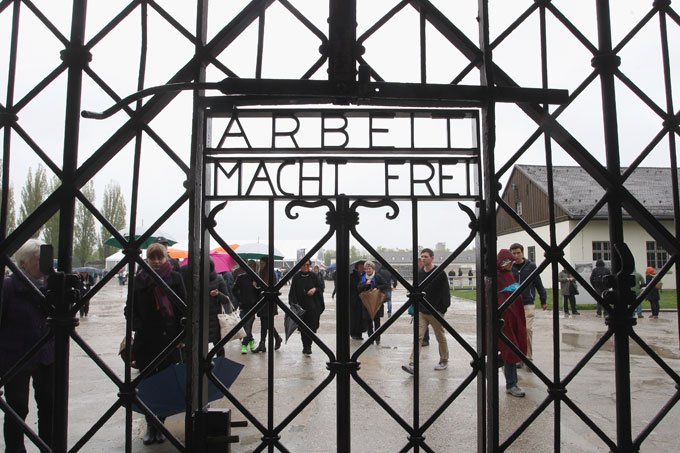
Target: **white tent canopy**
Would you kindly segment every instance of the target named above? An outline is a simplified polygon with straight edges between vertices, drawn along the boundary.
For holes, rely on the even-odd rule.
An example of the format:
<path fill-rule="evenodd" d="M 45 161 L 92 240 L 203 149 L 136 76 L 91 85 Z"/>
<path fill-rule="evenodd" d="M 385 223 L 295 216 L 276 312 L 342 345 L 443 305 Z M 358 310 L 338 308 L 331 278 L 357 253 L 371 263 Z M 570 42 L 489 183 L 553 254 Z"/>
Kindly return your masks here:
<path fill-rule="evenodd" d="M 105 262 L 105 270 L 109 271 L 110 270 L 117 264 L 121 261 L 122 261 L 125 256 L 123 252 L 119 250 L 119 251 L 108 257 L 106 257 Z"/>

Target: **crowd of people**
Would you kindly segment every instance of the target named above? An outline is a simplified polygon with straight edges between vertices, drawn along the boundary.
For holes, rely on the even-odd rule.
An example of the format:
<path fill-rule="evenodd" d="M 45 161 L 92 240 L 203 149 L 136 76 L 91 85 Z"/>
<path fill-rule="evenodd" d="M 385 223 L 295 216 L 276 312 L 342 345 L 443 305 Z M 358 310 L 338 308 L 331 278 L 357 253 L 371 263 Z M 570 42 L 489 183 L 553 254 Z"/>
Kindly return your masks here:
<path fill-rule="evenodd" d="M 134 332 L 130 361 L 141 371 L 153 364 L 152 375 L 182 359 L 181 320 L 186 314 L 188 273 L 168 256 L 167 244 L 160 242 L 147 247 L 146 262 L 153 273 L 141 267 L 134 277 L 134 290 L 123 311 Z M 521 398 L 525 393 L 518 385 L 517 368 L 533 360 L 532 344 L 536 293 L 543 311 L 547 309 L 547 292 L 536 270 L 536 265 L 524 256 L 524 247 L 517 243 L 497 253 L 497 303 L 501 308 L 502 334 L 497 346 L 505 377 L 506 393 Z M 266 294 L 266 286 L 282 277 L 276 274 L 270 279 L 271 268 L 267 258 L 247 261 L 248 269 L 219 273 L 210 259 L 207 294 L 209 341 L 216 345 L 221 339 L 218 313 L 237 311 L 246 319 L 241 347 L 242 354 L 266 352 L 267 335 L 273 336 L 274 350 L 281 348 L 282 338 L 269 317 L 278 315 L 277 305 L 263 304 L 254 316 L 246 317 Z M 14 254 L 20 272 L 6 276 L 2 290 L 2 311 L 0 315 L 0 373 L 7 373 L 47 332 L 47 309 L 44 297 L 45 281 L 39 266 L 40 241 L 31 239 Z M 381 340 L 375 333 L 381 326 L 381 318 L 392 315 L 392 291 L 398 280 L 386 268 L 376 269 L 376 264 L 369 260 L 358 260 L 353 265 L 349 278 L 349 327 L 351 340 L 363 341 L 365 332 L 378 346 Z M 443 319 L 451 303 L 451 295 L 447 273 L 437 270 L 432 249 L 424 248 L 420 252 L 416 285 L 410 313 L 413 317 L 418 311 L 417 342 L 413 343 L 418 349 L 429 344 L 430 326 L 438 343 L 439 358 L 433 369 L 443 371 L 448 368 L 449 352 Z M 23 419 L 28 413 L 29 384 L 33 380 L 34 394 L 38 410 L 39 437 L 49 444 L 52 435 L 50 422 L 53 402 L 52 379 L 54 372 L 54 340 L 50 339 L 16 372 L 3 388 L 7 403 Z M 313 334 L 317 332 L 325 305 L 325 283 L 319 268 L 307 260 L 290 280 L 288 303 L 299 307 L 304 326 L 299 328 L 302 352 L 306 357 L 312 354 Z M 564 268 L 559 279 L 565 315 L 579 315 L 576 308 L 577 280 Z M 23 451 L 23 433 L 11 417 L 5 417 L 4 432 L 7 451 Z M 599 259 L 589 279 L 597 294 L 602 294 L 611 286 L 607 277 L 612 273 Z M 152 417 L 146 417 L 147 427 L 142 439 L 145 445 L 164 442 L 163 430 Z M 651 306 L 651 318 L 658 318 L 661 283 L 656 283 L 645 295 Z M 655 269 L 648 267 L 645 278 L 636 272 L 633 290 L 637 296 L 655 279 Z M 372 311 L 364 301 L 368 293 L 381 294 L 380 306 Z M 403 370 L 413 376 L 416 351 L 414 347 Z M 94 283 L 87 275 L 81 275 L 82 289 L 88 292 Z M 257 317 L 260 321 L 260 337 L 257 343 L 252 331 Z M 510 297 L 529 279 L 520 295 Z M 602 316 L 603 307 L 598 303 L 596 316 Z M 87 316 L 88 307 L 83 306 L 80 316 Z M 225 355 L 221 347 L 216 354 Z M 166 350 L 174 341 L 174 347 Z"/>

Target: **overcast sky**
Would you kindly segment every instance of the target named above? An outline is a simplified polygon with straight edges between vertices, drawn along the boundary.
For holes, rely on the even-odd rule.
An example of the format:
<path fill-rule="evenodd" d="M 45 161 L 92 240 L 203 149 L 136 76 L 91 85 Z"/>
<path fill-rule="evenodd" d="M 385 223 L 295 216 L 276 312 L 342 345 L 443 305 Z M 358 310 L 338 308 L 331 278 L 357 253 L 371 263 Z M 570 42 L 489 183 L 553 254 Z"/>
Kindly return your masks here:
<path fill-rule="evenodd" d="M 266 78 L 299 78 L 318 58 L 319 41 L 277 2 L 267 11 L 262 76 Z M 366 42 L 365 60 L 388 82 L 420 81 L 418 15 L 409 5 Z M 117 28 L 94 46 L 90 67 L 123 98 L 136 91 L 139 64 L 140 17 L 139 8 Z M 60 63 L 59 54 L 63 44 L 25 7 L 21 8 L 17 75 L 13 97 L 16 103 Z M 139 222 L 149 226 L 183 191 L 184 174 L 149 137 L 143 139 Z M 19 124 L 58 166 L 62 164 L 65 72 L 19 113 Z M 658 22 L 656 17 L 621 51 L 621 70 L 661 107 L 665 109 Z M 549 86 L 573 91 L 592 70 L 591 55 L 555 18 L 548 14 Z M 522 87 L 541 87 L 538 17 L 536 13 L 494 50 L 495 62 Z M 145 86 L 162 85 L 192 57 L 193 45 L 150 9 L 148 63 Z M 628 165 L 660 130 L 662 121 L 621 83 L 617 83 L 622 166 Z M 594 81 L 558 120 L 598 159 L 604 163 L 599 82 Z M 419 245 L 430 245 L 444 241 L 452 249 L 466 236 L 467 219 L 452 202 L 425 203 L 419 210 Z M 188 164 L 191 134 L 191 95 L 183 92 L 151 124 L 152 129 Z M 267 240 L 266 204 L 230 203 L 218 218 L 219 230 L 226 240 Z M 385 220 L 386 209 L 361 209 L 359 230 L 377 246 L 411 247 L 410 205 L 403 203 L 401 215 L 394 221 Z M 498 105 L 496 165 L 501 166 L 537 128 L 515 105 Z M 430 25 L 427 31 L 428 83 L 449 83 L 469 62 Z M 325 209 L 300 210 L 301 218 L 293 220 L 283 218 L 281 203 L 277 203 L 277 238 L 308 248 L 325 232 Z M 218 59 L 239 77 L 254 78 L 257 29 L 255 22 Z M 94 177 L 99 206 L 106 183 L 118 180 L 130 203 L 133 148 L 132 141 Z M 122 112 L 104 121 L 82 119 L 79 158 L 81 164 L 129 118 Z M 478 42 L 477 1 L 432 0 L 473 42 Z M 12 133 L 10 168 L 17 206 L 28 168 L 36 169 L 39 160 L 17 133 Z M 556 1 L 551 2 L 578 26 L 584 37 L 597 47 L 595 2 Z M 651 7 L 652 1 L 613 2 L 611 6 L 614 46 Z M 497 0 L 490 2 L 492 40 L 534 2 Z M 89 3 L 86 40 L 92 39 L 128 2 L 110 1 Z M 358 5 L 358 36 L 398 2 L 397 0 L 359 0 Z M 248 1 L 210 2 L 210 38 L 248 3 Z M 112 99 L 86 75 L 83 85 L 82 110 L 102 111 L 112 105 Z M 67 38 L 70 34 L 70 10 L 64 2 L 34 1 Z M 326 35 L 327 2 L 315 0 L 290 0 Z M 195 25 L 194 1 L 158 1 L 189 31 Z M 0 61 L 8 62 L 12 7 L 0 12 Z M 186 239 L 187 206 L 177 211 L 162 228 L 179 239 Z M 370 168 L 342 176 L 348 187 L 365 187 L 375 183 Z M 649 166 L 669 166 L 668 144 L 664 139 L 642 165 Z M 525 154 L 518 163 L 545 164 L 544 142 L 540 138 Z M 677 24 L 669 24 L 672 63 L 677 64 L 679 33 Z M 574 165 L 572 159 L 553 143 L 553 162 L 557 165 Z M 212 66 L 208 68 L 208 80 L 217 81 L 226 76 Z M 479 73 L 475 69 L 461 83 L 479 84 Z M 0 92 L 7 93 L 8 73 L 0 72 Z M 323 79 L 327 73 L 324 65 L 312 78 Z M 676 100 L 679 84 L 674 84 Z"/>

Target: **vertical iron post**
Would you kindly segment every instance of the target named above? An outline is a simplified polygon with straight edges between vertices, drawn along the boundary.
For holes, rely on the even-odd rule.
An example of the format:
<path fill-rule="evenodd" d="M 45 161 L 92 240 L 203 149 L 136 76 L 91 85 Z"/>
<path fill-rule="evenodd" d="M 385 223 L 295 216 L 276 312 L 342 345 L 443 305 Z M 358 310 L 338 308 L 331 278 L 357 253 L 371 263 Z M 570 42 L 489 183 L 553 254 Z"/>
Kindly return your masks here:
<path fill-rule="evenodd" d="M 623 218 L 621 204 L 621 195 L 618 190 L 621 181 L 615 84 L 614 74 L 620 64 L 620 59 L 612 50 L 612 40 L 609 4 L 609 0 L 598 0 L 596 4 L 599 52 L 592 60 L 593 67 L 598 70 L 601 86 L 605 150 L 607 170 L 617 183 L 617 188 L 608 189 L 610 196 L 608 203 L 609 231 L 612 252 L 618 247 L 625 247 L 623 231 Z M 620 451 L 633 451 L 631 419 L 631 404 L 629 348 L 629 331 L 633 322 L 629 314 L 626 298 L 621 296 L 630 292 L 630 286 L 626 287 L 628 280 L 624 278 L 617 278 L 615 291 L 620 297 L 616 300 L 608 321 L 610 328 L 614 330 L 617 431 L 617 443 Z M 618 253 L 612 253 L 612 274 L 617 275 L 628 263 L 622 263 Z"/>
<path fill-rule="evenodd" d="M 499 320 L 496 299 L 496 259 L 496 230 L 495 201 L 498 188 L 495 172 L 495 103 L 491 100 L 482 107 L 482 140 L 484 176 L 484 211 L 480 221 L 481 240 L 482 248 L 481 252 L 484 264 L 483 274 L 484 278 L 484 295 L 486 307 L 486 392 L 486 409 L 487 419 L 485 440 L 480 439 L 478 444 L 485 442 L 486 451 L 495 451 L 499 443 L 498 377 L 497 356 L 497 347 Z M 488 0 L 479 0 L 478 7 L 480 47 L 482 51 L 481 84 L 489 89 L 494 86 L 492 52 L 490 44 L 489 29 Z"/>
<path fill-rule="evenodd" d="M 205 354 L 208 338 L 207 307 L 201 308 L 207 272 L 206 268 L 209 264 L 203 261 L 202 256 L 207 256 L 209 250 L 202 250 L 201 245 L 208 244 L 209 233 L 203 234 L 205 168 L 203 156 L 207 134 L 204 107 L 199 104 L 204 91 L 195 89 L 193 97 L 193 107 L 190 170 L 186 184 L 190 194 L 189 205 L 188 239 L 189 243 L 189 280 L 187 307 L 188 311 L 186 328 L 189 336 L 191 352 L 188 362 L 187 378 L 187 415 L 185 419 L 186 446 L 188 451 L 192 451 L 192 446 L 199 445 L 206 437 L 204 418 L 192 416 L 198 411 L 202 411 L 207 398 L 207 380 L 201 367 Z M 197 3 L 196 32 L 196 55 L 201 55 L 206 42 L 207 28 L 208 0 L 202 0 Z M 205 63 L 198 66 L 194 79 L 199 82 L 205 81 Z"/>
<path fill-rule="evenodd" d="M 337 451 L 349 453 L 351 449 L 350 390 L 350 377 L 351 371 L 349 367 L 350 356 L 349 333 L 349 277 L 350 259 L 349 252 L 350 246 L 349 199 L 345 196 L 340 196 L 337 201 L 336 246 L 336 302 L 337 306 L 336 317 L 336 335 L 337 359 L 339 363 L 347 365 L 337 367 L 337 385 L 336 389 L 337 411 Z"/>
<path fill-rule="evenodd" d="M 329 0 L 329 42 L 330 48 L 328 49 L 329 65 L 329 80 L 341 82 L 355 81 L 356 75 L 356 59 L 357 55 L 356 46 L 356 28 L 357 24 L 356 13 L 356 0 Z"/>
<path fill-rule="evenodd" d="M 69 273 L 72 267 L 72 254 L 75 207 L 75 193 L 77 189 L 73 184 L 77 167 L 83 70 L 90 60 L 90 55 L 84 46 L 87 0 L 77 0 L 73 2 L 71 26 L 70 45 L 61 52 L 61 58 L 68 66 L 65 114 L 63 159 L 61 184 L 68 189 L 60 202 L 58 265 L 60 272 Z M 55 309 L 55 352 L 53 429 L 52 450 L 56 452 L 67 452 L 68 424 L 70 333 L 77 322 L 70 313 L 71 305 L 76 297 L 69 288 L 70 278 L 61 274 L 54 301 Z"/>

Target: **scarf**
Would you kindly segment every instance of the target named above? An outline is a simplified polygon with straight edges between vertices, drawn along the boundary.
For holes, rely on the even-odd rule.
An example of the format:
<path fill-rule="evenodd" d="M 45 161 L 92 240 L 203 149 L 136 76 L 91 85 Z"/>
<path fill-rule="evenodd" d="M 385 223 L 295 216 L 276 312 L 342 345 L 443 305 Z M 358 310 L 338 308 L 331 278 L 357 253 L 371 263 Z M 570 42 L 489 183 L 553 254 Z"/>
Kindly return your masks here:
<path fill-rule="evenodd" d="M 364 272 L 361 277 L 361 284 L 363 285 L 370 284 L 370 285 L 372 289 L 376 287 L 376 284 L 375 273 L 373 274 L 369 277 Z"/>
<path fill-rule="evenodd" d="M 154 309 L 159 312 L 163 318 L 174 318 L 174 311 L 173 306 L 162 287 L 154 282 L 153 289 L 152 288 L 154 299 Z M 155 270 L 160 277 L 168 284 L 171 282 L 172 264 L 167 260 L 160 268 Z M 149 283 L 153 282 L 152 277 L 147 273 L 145 272 L 141 274 L 142 280 Z"/>

